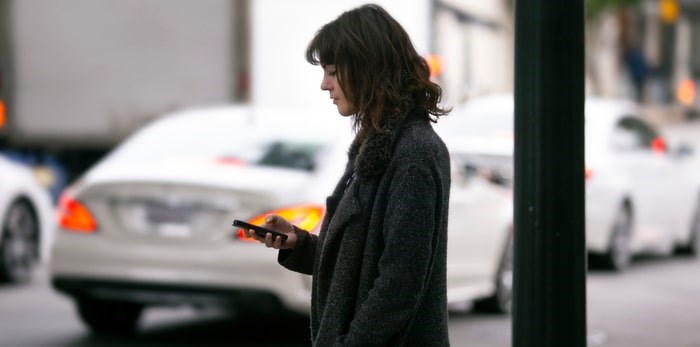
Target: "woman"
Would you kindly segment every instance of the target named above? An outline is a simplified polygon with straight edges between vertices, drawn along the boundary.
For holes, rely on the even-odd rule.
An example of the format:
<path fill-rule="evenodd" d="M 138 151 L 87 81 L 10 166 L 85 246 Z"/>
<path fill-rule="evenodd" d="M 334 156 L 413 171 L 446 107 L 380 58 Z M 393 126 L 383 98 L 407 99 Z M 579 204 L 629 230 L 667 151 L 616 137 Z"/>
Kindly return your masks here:
<path fill-rule="evenodd" d="M 279 250 L 278 261 L 288 269 L 313 276 L 311 315 L 312 342 L 314 346 L 449 346 L 447 323 L 446 292 L 446 249 L 448 204 L 450 184 L 450 167 L 447 149 L 430 124 L 450 111 L 438 107 L 441 95 L 441 88 L 429 80 L 429 71 L 426 63 L 416 51 L 404 29 L 381 6 L 367 5 L 346 12 L 320 29 L 307 47 L 306 58 L 311 64 L 323 66 L 324 74 L 320 89 L 328 91 L 340 115 L 352 117 L 356 136 L 349 150 L 349 159 L 345 172 L 331 196 L 327 199 L 326 214 L 318 236 L 299 229 L 280 217 L 273 215 L 267 217 L 265 227 L 288 233 L 286 242 L 269 234 L 262 238 L 249 231 L 249 236 Z"/>

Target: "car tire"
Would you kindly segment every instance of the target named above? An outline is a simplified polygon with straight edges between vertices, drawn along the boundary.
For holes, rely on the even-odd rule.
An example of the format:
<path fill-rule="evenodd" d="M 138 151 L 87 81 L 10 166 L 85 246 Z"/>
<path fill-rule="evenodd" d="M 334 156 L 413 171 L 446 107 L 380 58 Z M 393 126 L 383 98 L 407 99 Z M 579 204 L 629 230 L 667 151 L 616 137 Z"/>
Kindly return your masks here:
<path fill-rule="evenodd" d="M 513 262 L 514 256 L 513 249 L 514 245 L 512 236 L 508 238 L 502 254 L 495 280 L 495 290 L 493 294 L 486 298 L 474 301 L 474 310 L 478 312 L 503 314 L 510 313 L 512 305 L 513 271 Z"/>
<path fill-rule="evenodd" d="M 690 234 L 687 242 L 676 249 L 676 254 L 684 255 L 688 255 L 692 256 L 697 257 L 700 252 L 700 198 L 696 204 L 690 226 Z"/>
<path fill-rule="evenodd" d="M 89 298 L 78 298 L 76 301 L 78 312 L 81 319 L 90 329 L 93 334 L 100 335 L 125 335 L 132 334 L 136 329 L 144 307 L 143 305 L 134 303 L 117 301 L 104 300 Z"/>
<path fill-rule="evenodd" d="M 2 230 L 2 236 L 0 240 L 0 282 L 22 283 L 27 282 L 31 279 L 33 269 L 37 261 L 38 239 L 38 221 L 29 203 L 23 200 L 18 200 L 11 204 L 8 210 Z"/>
<path fill-rule="evenodd" d="M 604 268 L 614 271 L 621 271 L 627 268 L 631 261 L 632 256 L 630 247 L 631 243 L 632 225 L 630 209 L 624 206 L 618 212 L 611 230 L 609 246 L 607 251 L 602 258 Z"/>

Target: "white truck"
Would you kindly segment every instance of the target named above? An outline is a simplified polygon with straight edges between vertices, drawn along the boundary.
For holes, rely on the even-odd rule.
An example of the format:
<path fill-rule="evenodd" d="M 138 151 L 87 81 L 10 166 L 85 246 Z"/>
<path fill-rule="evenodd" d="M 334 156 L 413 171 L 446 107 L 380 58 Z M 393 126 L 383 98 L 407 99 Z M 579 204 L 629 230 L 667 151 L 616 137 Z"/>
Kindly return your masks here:
<path fill-rule="evenodd" d="M 0 107 L 0 147 L 6 155 L 33 165 L 52 165 L 55 173 L 62 168 L 69 182 L 138 127 L 170 110 L 198 105 L 227 103 L 245 100 L 248 96 L 247 27 L 247 1 L 209 0 L 205 1 L 141 0 L 70 0 L 54 1 L 32 0 L 0 0 Z"/>

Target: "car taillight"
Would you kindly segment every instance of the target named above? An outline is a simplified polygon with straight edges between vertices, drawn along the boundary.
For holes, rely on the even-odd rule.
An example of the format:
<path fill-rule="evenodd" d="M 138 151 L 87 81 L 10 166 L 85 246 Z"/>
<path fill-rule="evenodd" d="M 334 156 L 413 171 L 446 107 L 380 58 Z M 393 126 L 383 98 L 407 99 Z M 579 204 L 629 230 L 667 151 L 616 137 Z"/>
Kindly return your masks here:
<path fill-rule="evenodd" d="M 4 101 L 0 99 L 0 128 L 2 128 L 6 126 L 7 118 L 6 113 L 6 109 Z"/>
<path fill-rule="evenodd" d="M 58 222 L 61 227 L 67 230 L 83 233 L 94 233 L 97 229 L 97 223 L 89 209 L 78 200 L 73 197 L 69 191 L 63 193 L 59 201 L 58 212 Z"/>
<path fill-rule="evenodd" d="M 242 160 L 237 158 L 231 157 L 221 157 L 216 159 L 217 164 L 228 165 L 241 166 L 245 165 L 245 161 Z"/>
<path fill-rule="evenodd" d="M 264 213 L 254 217 L 248 220 L 249 223 L 257 225 L 263 225 L 265 222 L 265 216 L 272 214 L 278 215 L 280 216 L 299 228 L 311 232 L 317 232 L 317 230 L 323 217 L 324 211 L 324 207 L 319 205 L 311 204 L 306 204 L 302 205 L 297 205 Z M 240 228 L 237 235 L 239 239 L 246 241 L 253 241 L 253 239 L 245 237 L 244 231 Z"/>
<path fill-rule="evenodd" d="M 661 154 L 665 153 L 666 149 L 666 144 L 663 138 L 659 137 L 657 137 L 652 140 L 651 144 L 651 148 L 654 153 Z"/>

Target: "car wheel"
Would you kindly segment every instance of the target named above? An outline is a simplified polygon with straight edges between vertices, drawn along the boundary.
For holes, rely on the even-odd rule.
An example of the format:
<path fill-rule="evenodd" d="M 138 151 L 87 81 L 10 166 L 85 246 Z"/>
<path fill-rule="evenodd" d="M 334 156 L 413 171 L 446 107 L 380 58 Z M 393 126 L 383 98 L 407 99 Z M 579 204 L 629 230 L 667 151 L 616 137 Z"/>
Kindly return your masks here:
<path fill-rule="evenodd" d="M 100 335 L 124 335 L 134 333 L 144 307 L 145 306 L 135 303 L 85 298 L 80 298 L 76 300 L 79 315 L 81 319 L 90 329 L 92 333 Z"/>
<path fill-rule="evenodd" d="M 23 283 L 30 280 L 33 268 L 37 260 L 38 238 L 38 223 L 30 205 L 26 202 L 21 200 L 13 203 L 8 210 L 2 232 L 2 237 L 0 241 L 0 281 L 7 282 Z"/>
<path fill-rule="evenodd" d="M 495 280 L 495 291 L 491 296 L 484 299 L 474 301 L 474 309 L 479 312 L 496 313 L 509 313 L 511 309 L 512 303 L 513 273 L 513 242 L 512 237 L 508 237 L 501 259 Z"/>
<path fill-rule="evenodd" d="M 603 257 L 605 267 L 614 271 L 621 271 L 628 267 L 631 261 L 631 251 L 630 247 L 631 239 L 631 217 L 628 208 L 622 206 L 616 217 L 611 232 L 610 241 L 608 251 Z"/>
<path fill-rule="evenodd" d="M 687 242 L 676 250 L 676 254 L 696 256 L 700 253 L 700 199 L 696 204 L 691 223 L 691 229 L 689 238 Z"/>

